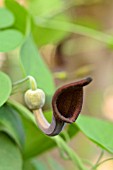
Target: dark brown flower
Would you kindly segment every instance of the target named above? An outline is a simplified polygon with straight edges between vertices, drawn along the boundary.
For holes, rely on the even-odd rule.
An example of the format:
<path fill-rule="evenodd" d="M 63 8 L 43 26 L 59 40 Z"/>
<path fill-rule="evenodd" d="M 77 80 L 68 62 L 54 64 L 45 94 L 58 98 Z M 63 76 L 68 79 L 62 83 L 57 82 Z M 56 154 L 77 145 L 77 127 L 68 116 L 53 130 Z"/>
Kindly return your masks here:
<path fill-rule="evenodd" d="M 85 86 L 91 82 L 93 80 L 89 77 L 87 78 L 86 78 L 77 82 L 71 83 L 63 86 L 58 89 L 55 93 L 52 100 L 53 113 L 56 119 L 58 119 L 68 123 L 70 123 L 74 122 L 77 118 L 81 110 L 83 102 L 83 86 Z"/>
<path fill-rule="evenodd" d="M 83 102 L 83 87 L 90 83 L 93 80 L 90 78 L 86 78 L 82 80 L 80 80 L 80 81 L 68 84 L 61 87 L 56 91 L 52 99 L 53 117 L 51 124 L 49 124 L 43 114 L 42 109 L 34 110 L 35 117 L 37 121 L 37 123 L 39 127 L 45 134 L 50 136 L 54 136 L 60 133 L 65 123 L 73 123 L 77 118 L 81 110 Z"/>

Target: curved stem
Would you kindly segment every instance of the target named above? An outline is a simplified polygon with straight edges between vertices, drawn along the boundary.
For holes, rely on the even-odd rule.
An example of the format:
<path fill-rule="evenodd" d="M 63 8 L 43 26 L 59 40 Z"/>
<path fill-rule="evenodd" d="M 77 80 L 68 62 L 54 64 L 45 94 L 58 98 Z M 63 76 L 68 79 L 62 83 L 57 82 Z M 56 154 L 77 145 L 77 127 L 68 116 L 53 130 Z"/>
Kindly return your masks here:
<path fill-rule="evenodd" d="M 53 140 L 56 142 L 60 149 L 62 149 L 69 157 L 78 168 L 80 170 L 87 170 L 87 169 L 84 165 L 82 161 L 79 157 L 66 143 L 60 136 L 57 136 L 53 137 Z"/>
<path fill-rule="evenodd" d="M 11 95 L 15 94 L 17 92 L 22 89 L 23 91 L 23 89 L 26 90 L 29 88 L 30 85 L 30 87 L 32 90 L 36 90 L 37 88 L 37 84 L 35 79 L 31 76 L 27 76 L 27 77 L 14 83 L 13 84 L 12 92 Z M 25 83 L 26 88 L 24 89 L 23 87 Z M 28 86 L 27 84 L 28 82 L 29 84 Z"/>
<path fill-rule="evenodd" d="M 42 113 L 42 109 L 38 109 L 40 110 L 34 110 L 33 112 L 35 116 L 37 123 L 39 127 L 45 134 L 50 136 L 54 136 L 58 134 L 62 131 L 62 127 L 63 128 L 65 123 L 63 122 L 65 121 L 57 120 L 56 120 L 54 116 L 53 116 L 51 124 L 48 122 L 44 116 L 43 111 Z"/>
<path fill-rule="evenodd" d="M 94 167 L 93 168 L 92 170 L 96 169 L 98 167 L 104 163 L 108 161 L 109 161 L 113 160 L 113 158 L 109 158 L 105 160 L 104 160 L 99 163 Z"/>

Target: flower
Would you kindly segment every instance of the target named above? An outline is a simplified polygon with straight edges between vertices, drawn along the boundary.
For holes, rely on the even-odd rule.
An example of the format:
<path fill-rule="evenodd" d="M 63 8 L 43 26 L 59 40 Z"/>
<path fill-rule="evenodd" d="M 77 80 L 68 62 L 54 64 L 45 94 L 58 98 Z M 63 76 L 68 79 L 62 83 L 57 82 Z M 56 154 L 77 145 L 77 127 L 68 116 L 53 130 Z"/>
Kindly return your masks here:
<path fill-rule="evenodd" d="M 56 120 L 61 120 L 67 123 L 71 123 L 75 121 L 77 118 L 82 108 L 83 100 L 83 87 L 89 84 L 92 80 L 93 79 L 89 77 L 82 80 L 65 85 L 59 88 L 55 93 L 52 99 L 52 103 L 53 113 Z"/>

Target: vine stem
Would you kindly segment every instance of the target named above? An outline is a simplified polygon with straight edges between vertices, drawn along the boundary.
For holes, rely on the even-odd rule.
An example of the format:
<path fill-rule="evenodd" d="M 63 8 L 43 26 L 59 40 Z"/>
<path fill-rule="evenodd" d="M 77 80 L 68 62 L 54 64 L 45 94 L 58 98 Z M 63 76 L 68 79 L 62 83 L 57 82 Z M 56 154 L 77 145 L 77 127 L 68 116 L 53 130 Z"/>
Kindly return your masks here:
<path fill-rule="evenodd" d="M 91 170 L 95 170 L 97 167 L 104 154 L 104 150 L 102 150 L 95 164 L 91 169 Z"/>
<path fill-rule="evenodd" d="M 95 169 L 104 163 L 108 161 L 109 161 L 113 160 L 113 158 L 109 158 L 105 160 L 104 160 L 99 163 L 94 167 Z"/>
<path fill-rule="evenodd" d="M 13 85 L 12 90 L 11 96 L 12 95 L 16 93 L 22 89 L 24 88 L 22 88 L 25 84 L 25 89 L 26 91 L 29 87 L 29 85 L 32 90 L 36 90 L 37 88 L 37 84 L 35 79 L 33 79 L 35 78 L 31 76 L 27 76 L 27 77 L 14 83 L 13 83 L 12 87 Z"/>
<path fill-rule="evenodd" d="M 87 170 L 82 161 L 79 157 L 67 144 L 60 136 L 56 136 L 52 138 L 57 144 L 59 148 L 63 150 L 69 157 L 73 162 L 76 166 L 77 164 L 78 169 L 81 170 Z"/>

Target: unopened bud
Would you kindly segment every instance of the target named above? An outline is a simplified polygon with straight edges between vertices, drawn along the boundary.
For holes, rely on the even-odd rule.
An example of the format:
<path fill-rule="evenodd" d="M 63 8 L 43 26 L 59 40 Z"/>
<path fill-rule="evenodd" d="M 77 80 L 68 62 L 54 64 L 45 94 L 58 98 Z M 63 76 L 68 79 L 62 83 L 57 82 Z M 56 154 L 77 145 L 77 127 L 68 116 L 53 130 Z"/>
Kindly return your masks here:
<path fill-rule="evenodd" d="M 24 99 L 25 97 L 25 102 L 29 109 L 34 110 L 42 108 L 45 102 L 45 93 L 40 89 L 32 90 L 30 89 L 26 91 L 25 94 Z"/>

